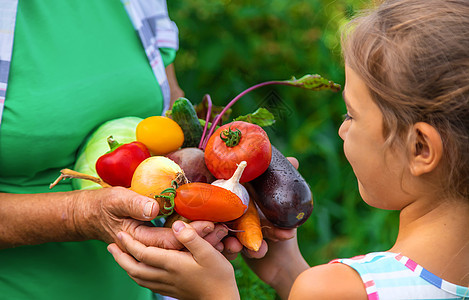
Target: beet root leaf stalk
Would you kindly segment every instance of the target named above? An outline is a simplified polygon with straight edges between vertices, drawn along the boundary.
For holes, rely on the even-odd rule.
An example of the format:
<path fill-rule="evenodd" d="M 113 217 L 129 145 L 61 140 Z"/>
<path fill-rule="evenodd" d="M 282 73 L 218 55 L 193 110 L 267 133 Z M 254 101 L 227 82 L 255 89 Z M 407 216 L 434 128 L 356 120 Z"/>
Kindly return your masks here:
<path fill-rule="evenodd" d="M 201 101 L 206 101 L 207 103 L 207 113 L 204 127 L 201 139 L 198 148 L 204 150 L 206 145 L 206 141 L 204 138 L 206 134 L 208 127 L 209 122 L 210 120 L 212 107 L 212 103 L 211 98 L 209 94 L 205 94 L 203 100 Z M 215 125 L 211 126 L 214 128 L 217 126 Z"/>
<path fill-rule="evenodd" d="M 279 81 L 269 81 L 260 83 L 248 88 L 239 94 L 228 103 L 221 112 L 217 115 L 213 121 L 209 131 L 207 132 L 208 120 L 210 116 L 211 112 L 212 103 L 209 95 L 205 95 L 204 99 L 208 104 L 208 109 L 206 121 L 202 137 L 199 146 L 200 149 L 204 150 L 210 137 L 213 133 L 217 125 L 220 121 L 224 113 L 242 97 L 251 91 L 268 85 L 284 85 L 298 87 L 309 90 L 314 91 L 329 90 L 337 92 L 341 89 L 341 86 L 317 74 L 308 74 L 298 79 L 294 77 L 289 80 Z"/>

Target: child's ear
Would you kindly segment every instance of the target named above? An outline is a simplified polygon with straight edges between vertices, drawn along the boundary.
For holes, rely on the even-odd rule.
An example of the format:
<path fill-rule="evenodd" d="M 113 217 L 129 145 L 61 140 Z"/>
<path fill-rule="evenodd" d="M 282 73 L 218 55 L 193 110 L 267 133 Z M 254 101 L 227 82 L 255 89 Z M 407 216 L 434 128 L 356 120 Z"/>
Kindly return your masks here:
<path fill-rule="evenodd" d="M 410 147 L 412 147 L 411 151 L 410 168 L 412 175 L 419 176 L 432 171 L 436 168 L 443 154 L 443 146 L 440 134 L 438 132 L 435 128 L 427 123 L 419 122 L 412 127 L 414 137 L 411 141 Z"/>

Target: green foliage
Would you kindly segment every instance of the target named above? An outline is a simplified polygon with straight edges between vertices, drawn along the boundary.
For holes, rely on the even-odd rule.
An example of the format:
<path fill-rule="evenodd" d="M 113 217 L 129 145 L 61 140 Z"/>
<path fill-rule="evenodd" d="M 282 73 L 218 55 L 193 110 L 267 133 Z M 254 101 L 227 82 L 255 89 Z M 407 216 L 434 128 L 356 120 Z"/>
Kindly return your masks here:
<path fill-rule="evenodd" d="M 318 74 L 343 86 L 344 82 L 343 62 L 340 51 L 340 28 L 357 10 L 365 7 L 371 1 L 361 0 L 313 0 L 306 1 L 260 0 L 256 1 L 206 0 L 168 1 L 170 16 L 177 23 L 180 33 L 180 48 L 175 64 L 178 79 L 188 98 L 195 104 L 201 102 L 204 95 L 209 93 L 215 105 L 225 105 L 238 94 L 247 88 L 261 82 L 275 80 L 287 80 L 294 76 L 298 78 L 306 74 Z M 343 154 L 341 140 L 337 134 L 345 109 L 340 92 L 336 93 L 328 91 L 313 92 L 289 86 L 267 86 L 253 91 L 245 96 L 233 106 L 232 117 L 253 112 L 260 107 L 264 107 L 274 114 L 276 121 L 272 126 L 265 128 L 273 144 L 286 155 L 298 157 L 300 164 L 299 170 L 310 185 L 315 198 L 315 208 L 311 217 L 298 231 L 300 247 L 305 258 L 311 265 L 325 263 L 336 257 L 347 257 L 378 250 L 388 250 L 397 234 L 397 216 L 395 212 L 378 211 L 367 206 L 359 197 L 356 179 Z M 264 286 L 242 262 L 234 262 L 242 299 L 274 299 L 271 288 Z"/>
<path fill-rule="evenodd" d="M 276 292 L 269 286 L 260 280 L 255 275 L 244 262 L 239 255 L 232 263 L 235 269 L 235 273 L 237 284 L 240 288 L 240 293 L 241 299 L 271 300 L 276 298 Z"/>

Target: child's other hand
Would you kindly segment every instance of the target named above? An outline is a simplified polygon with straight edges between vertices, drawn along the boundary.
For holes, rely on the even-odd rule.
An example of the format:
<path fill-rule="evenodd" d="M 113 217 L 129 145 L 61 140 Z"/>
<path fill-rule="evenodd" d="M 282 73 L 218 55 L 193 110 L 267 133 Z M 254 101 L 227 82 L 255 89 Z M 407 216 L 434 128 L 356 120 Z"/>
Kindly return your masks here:
<path fill-rule="evenodd" d="M 124 252 L 115 244 L 108 245 L 108 249 L 118 264 L 140 285 L 160 294 L 182 299 L 234 299 L 239 298 L 237 290 L 233 267 L 212 245 L 201 237 L 197 233 L 191 226 L 181 221 L 173 223 L 173 232 L 177 239 L 188 251 L 168 250 L 155 247 L 148 247 L 133 238 L 125 232 L 118 233 L 118 237 L 128 254 Z"/>

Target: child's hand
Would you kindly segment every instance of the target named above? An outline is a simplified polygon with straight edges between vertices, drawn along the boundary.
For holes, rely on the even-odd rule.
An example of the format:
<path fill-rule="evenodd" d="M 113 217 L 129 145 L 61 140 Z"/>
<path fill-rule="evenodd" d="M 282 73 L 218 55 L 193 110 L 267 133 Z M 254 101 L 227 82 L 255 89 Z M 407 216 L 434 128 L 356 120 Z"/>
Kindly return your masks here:
<path fill-rule="evenodd" d="M 152 246 L 160 248 L 178 250 L 179 250 L 185 247 L 176 238 L 171 228 L 162 227 L 146 226 L 143 223 L 142 226 L 137 227 L 136 230 L 130 231 L 125 230 L 135 239 L 147 246 Z M 228 234 L 228 229 L 224 226 L 207 221 L 194 221 L 190 223 L 192 228 L 194 228 L 198 234 L 206 240 L 219 251 L 223 251 L 224 246 L 221 241 Z"/>
<path fill-rule="evenodd" d="M 162 249 L 155 247 L 148 247 L 133 238 L 125 232 L 119 232 L 118 237 L 128 254 L 124 252 L 115 244 L 108 245 L 108 249 L 118 264 L 140 285 L 148 288 L 155 292 L 180 299 L 239 299 L 232 265 L 208 242 L 198 235 L 196 231 L 189 225 L 181 221 L 173 223 L 173 231 L 178 241 L 182 243 L 190 252 L 184 251 Z"/>

